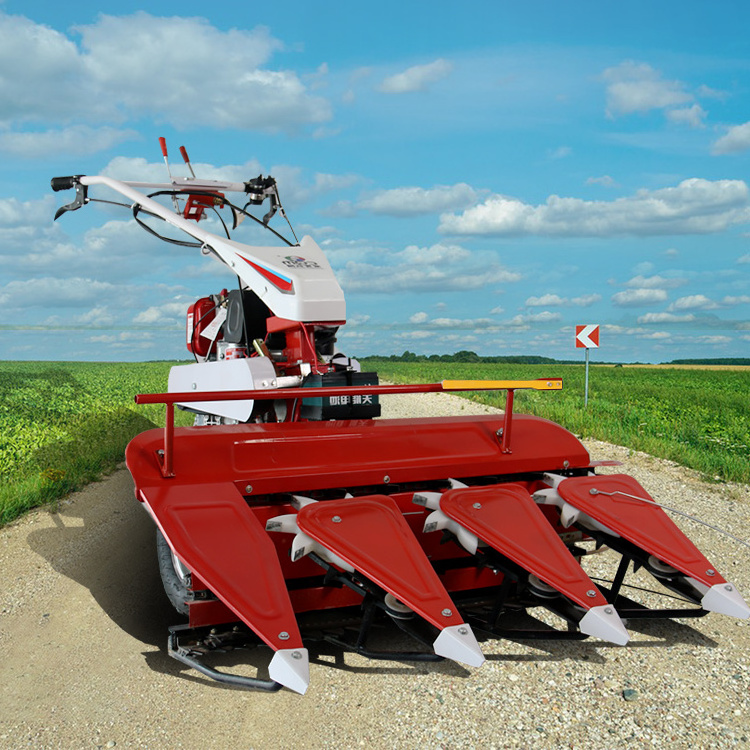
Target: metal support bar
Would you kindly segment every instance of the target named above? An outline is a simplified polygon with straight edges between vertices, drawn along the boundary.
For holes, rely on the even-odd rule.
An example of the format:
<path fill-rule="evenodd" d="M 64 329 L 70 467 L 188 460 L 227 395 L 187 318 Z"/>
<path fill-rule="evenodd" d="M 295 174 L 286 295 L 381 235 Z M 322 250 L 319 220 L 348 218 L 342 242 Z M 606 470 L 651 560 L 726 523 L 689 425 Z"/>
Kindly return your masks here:
<path fill-rule="evenodd" d="M 164 449 L 163 456 L 162 475 L 166 478 L 173 478 L 175 475 L 173 469 L 173 448 L 174 426 L 174 403 L 166 403 Z"/>
<path fill-rule="evenodd" d="M 506 396 L 506 404 L 503 419 L 503 428 L 501 447 L 502 454 L 511 454 L 510 444 L 512 421 L 513 403 L 514 399 L 514 389 L 508 388 Z"/>

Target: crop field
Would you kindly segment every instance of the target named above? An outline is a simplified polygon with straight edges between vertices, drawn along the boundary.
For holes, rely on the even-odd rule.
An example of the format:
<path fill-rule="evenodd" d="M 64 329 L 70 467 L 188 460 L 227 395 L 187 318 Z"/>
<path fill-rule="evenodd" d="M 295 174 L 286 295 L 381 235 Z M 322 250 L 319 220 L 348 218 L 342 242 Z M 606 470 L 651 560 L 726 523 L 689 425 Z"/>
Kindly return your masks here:
<path fill-rule="evenodd" d="M 514 409 L 554 420 L 579 436 L 592 437 L 673 460 L 718 481 L 750 482 L 750 368 L 735 370 L 710 370 L 591 366 L 589 406 L 583 407 L 584 369 L 582 365 L 529 365 L 437 363 L 401 363 L 365 359 L 362 366 L 379 371 L 381 379 L 396 382 L 434 382 L 449 378 L 488 379 L 563 377 L 564 389 L 558 392 L 517 391 Z M 88 363 L 0 362 L 0 524 L 9 522 L 28 509 L 55 500 L 112 470 L 122 460 L 126 443 L 139 432 L 163 424 L 164 406 L 135 406 L 134 394 L 165 391 L 170 363 Z M 470 398 L 503 408 L 504 392 L 466 394 Z M 192 414 L 175 411 L 176 424 L 192 424 Z"/>
<path fill-rule="evenodd" d="M 699 471 L 710 479 L 748 483 L 750 478 L 750 368 L 702 369 L 682 368 L 591 366 L 589 374 L 589 404 L 584 409 L 584 386 L 585 370 L 583 365 L 547 365 L 389 362 L 373 359 L 363 361 L 363 366 L 377 371 L 382 379 L 394 382 L 435 382 L 447 379 L 524 379 L 563 377 L 563 391 L 552 392 L 516 391 L 514 410 L 547 418 L 559 423 L 578 436 L 594 438 L 669 459 Z M 466 398 L 504 408 L 505 392 L 465 393 Z"/>
<path fill-rule="evenodd" d="M 165 391 L 170 363 L 121 363 L 0 362 L 0 524 L 7 523 L 27 509 L 53 501 L 112 470 L 122 460 L 126 444 L 133 436 L 146 429 L 163 425 L 164 406 L 136 406 L 132 399 L 136 393 Z M 176 423 L 191 424 L 193 416 L 176 411 Z"/>

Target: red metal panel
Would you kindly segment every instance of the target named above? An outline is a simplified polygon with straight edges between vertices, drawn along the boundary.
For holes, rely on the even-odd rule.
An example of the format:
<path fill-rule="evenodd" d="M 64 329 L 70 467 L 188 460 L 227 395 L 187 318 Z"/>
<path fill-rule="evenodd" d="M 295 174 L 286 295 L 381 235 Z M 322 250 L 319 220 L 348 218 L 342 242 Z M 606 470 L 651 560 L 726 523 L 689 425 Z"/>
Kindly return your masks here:
<path fill-rule="evenodd" d="M 608 603 L 605 598 L 583 570 L 554 530 L 541 510 L 534 502 L 526 489 L 518 485 L 509 485 L 483 488 L 455 489 L 445 492 L 440 501 L 440 507 L 443 512 L 503 554 L 586 609 Z"/>
<path fill-rule="evenodd" d="M 512 454 L 502 454 L 497 433 L 504 423 L 495 416 L 402 420 L 364 420 L 240 425 L 175 429 L 173 466 L 180 483 L 202 483 L 234 481 L 242 493 L 252 495 L 283 492 L 305 492 L 332 487 L 350 487 L 473 476 L 514 474 L 532 471 L 551 471 L 589 465 L 588 453 L 573 435 L 558 425 L 536 417 L 517 415 L 514 420 Z M 162 430 L 150 430 L 134 438 L 125 455 L 137 486 L 157 484 L 161 481 L 161 465 L 157 452 L 163 448 Z"/>
<path fill-rule="evenodd" d="M 297 521 L 300 529 L 376 583 L 441 630 L 446 627 L 463 623 L 457 609 L 412 533 L 394 501 L 382 494 L 364 497 L 310 504 L 300 509 Z"/>
<path fill-rule="evenodd" d="M 590 477 L 570 478 L 560 483 L 558 491 L 562 498 L 575 508 L 580 510 L 655 557 L 710 587 L 725 582 L 724 578 L 714 571 L 712 565 L 666 514 L 635 479 L 626 475 L 607 475 Z M 705 574 L 711 569 L 714 575 Z"/>
<path fill-rule="evenodd" d="M 179 485 L 164 481 L 162 486 L 140 489 L 141 495 L 172 548 L 185 565 L 199 576 L 217 597 L 274 649 L 302 648 L 302 641 L 273 544 L 234 486 L 229 483 Z"/>

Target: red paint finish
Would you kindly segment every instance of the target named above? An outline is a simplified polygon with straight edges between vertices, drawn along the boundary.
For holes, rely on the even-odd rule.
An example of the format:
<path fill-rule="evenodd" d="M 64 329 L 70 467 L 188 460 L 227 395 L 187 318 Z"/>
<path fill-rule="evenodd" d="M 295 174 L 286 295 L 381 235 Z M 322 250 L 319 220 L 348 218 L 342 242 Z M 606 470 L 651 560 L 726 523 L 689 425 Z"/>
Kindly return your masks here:
<path fill-rule="evenodd" d="M 526 489 L 518 485 L 455 489 L 445 492 L 440 501 L 441 510 L 495 549 L 562 593 L 585 609 L 606 604 L 606 600 L 572 555 Z M 588 591 L 595 591 L 596 597 L 587 596 Z"/>
<path fill-rule="evenodd" d="M 458 611 L 393 500 L 383 495 L 382 494 L 307 505 L 299 511 L 297 521 L 301 530 L 347 562 L 420 615 L 440 629 L 463 622 Z"/>
<path fill-rule="evenodd" d="M 497 432 L 504 422 L 495 416 L 402 420 L 333 421 L 174 428 L 173 452 L 164 458 L 160 453 L 164 445 L 162 430 L 152 430 L 135 437 L 126 450 L 126 460 L 137 487 L 137 498 L 146 502 L 180 558 L 220 601 L 191 603 L 190 621 L 195 626 L 242 620 L 274 647 L 298 647 L 298 630 L 292 613 L 357 605 L 362 599 L 347 588 L 322 587 L 322 569 L 307 558 L 294 563 L 288 558 L 293 535 L 266 533 L 264 527 L 267 519 L 293 511 L 288 493 L 314 496 L 317 491 L 350 490 L 365 497 L 347 501 L 326 500 L 316 505 L 322 517 L 343 502 L 347 515 L 357 507 L 357 523 L 366 538 L 348 542 L 339 536 L 327 543 L 339 556 L 352 555 L 352 563 L 417 611 L 424 610 L 440 628 L 457 622 L 441 615 L 443 608 L 456 612 L 447 592 L 487 588 L 499 584 L 503 577 L 471 566 L 452 569 L 437 577 L 431 565 L 442 560 L 469 561 L 469 555 L 455 544 L 440 544 L 440 535 L 421 533 L 427 510 L 411 503 L 413 488 L 398 489 L 399 483 L 460 478 L 559 470 L 567 461 L 570 466 L 588 466 L 589 456 L 573 435 L 547 420 L 519 415 L 514 419 L 513 454 L 503 454 Z M 394 495 L 372 497 L 372 486 L 393 488 Z M 174 478 L 162 476 L 165 458 L 174 466 Z M 280 644 L 277 633 L 288 632 L 291 638 Z M 524 491 L 532 492 L 536 485 L 530 482 Z"/>
<path fill-rule="evenodd" d="M 652 498 L 636 480 L 626 475 L 609 475 L 605 476 L 570 478 L 560 483 L 558 491 L 562 498 L 575 508 L 582 511 L 655 557 L 708 586 L 726 582 L 718 573 L 707 577 L 706 571 L 714 568 L 709 561 L 682 532 L 660 507 L 654 504 Z"/>
<path fill-rule="evenodd" d="M 273 545 L 264 529 L 249 510 L 241 495 L 228 483 L 178 485 L 165 482 L 163 486 L 140 489 L 141 497 L 150 509 L 164 535 L 177 555 L 190 570 L 195 572 L 214 594 L 273 649 L 302 647 L 302 641 Z M 278 638 L 280 633 L 286 633 L 287 637 Z"/>
<path fill-rule="evenodd" d="M 239 491 L 251 497 L 268 493 L 291 492 L 302 493 L 334 487 L 344 488 L 467 477 L 561 470 L 564 466 L 587 467 L 589 455 L 574 435 L 550 421 L 525 415 L 515 415 L 512 454 L 502 454 L 497 434 L 503 420 L 493 416 L 416 419 L 309 422 L 174 428 L 174 471 L 180 484 L 234 481 Z M 163 430 L 149 430 L 132 439 L 125 456 L 137 486 L 159 485 L 163 481 L 158 451 L 164 449 Z"/>

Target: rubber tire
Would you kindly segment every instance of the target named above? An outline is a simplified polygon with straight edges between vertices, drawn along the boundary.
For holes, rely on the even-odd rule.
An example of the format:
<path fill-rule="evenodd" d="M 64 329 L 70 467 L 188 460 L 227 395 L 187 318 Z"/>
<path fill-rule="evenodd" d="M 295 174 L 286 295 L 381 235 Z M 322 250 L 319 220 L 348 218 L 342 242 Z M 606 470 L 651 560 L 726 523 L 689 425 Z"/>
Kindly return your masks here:
<path fill-rule="evenodd" d="M 183 615 L 189 615 L 189 606 L 187 602 L 189 595 L 189 591 L 175 570 L 173 562 L 171 549 L 158 526 L 156 532 L 156 546 L 159 569 L 164 589 L 171 603 L 176 610 Z"/>

